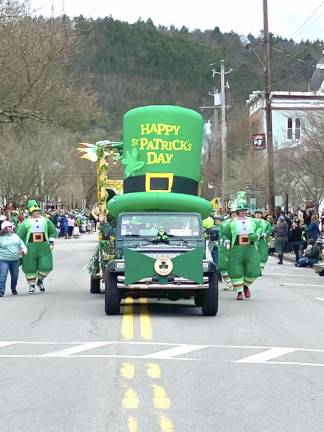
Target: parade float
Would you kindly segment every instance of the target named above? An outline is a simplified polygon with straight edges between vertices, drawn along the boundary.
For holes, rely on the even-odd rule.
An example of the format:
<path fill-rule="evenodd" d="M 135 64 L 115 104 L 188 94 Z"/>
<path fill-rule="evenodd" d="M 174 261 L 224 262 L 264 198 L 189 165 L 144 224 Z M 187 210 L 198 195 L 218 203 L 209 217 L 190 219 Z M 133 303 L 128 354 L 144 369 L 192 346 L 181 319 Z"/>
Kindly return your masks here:
<path fill-rule="evenodd" d="M 101 268 L 101 278 L 105 285 L 105 311 L 107 315 L 119 313 L 122 299 L 126 297 L 143 297 L 166 298 L 173 300 L 193 297 L 196 305 L 201 307 L 204 315 L 216 315 L 218 308 L 218 289 L 216 268 L 212 261 L 205 259 L 205 246 L 202 220 L 210 215 L 212 208 L 211 203 L 199 196 L 201 177 L 201 152 L 203 133 L 203 120 L 200 114 L 189 109 L 175 106 L 148 106 L 133 109 L 126 113 L 123 120 L 123 143 L 109 143 L 102 145 L 103 152 L 112 149 L 123 166 L 123 194 L 110 194 L 107 201 L 107 220 L 110 227 L 110 238 L 106 241 L 110 244 L 109 257 Z"/>

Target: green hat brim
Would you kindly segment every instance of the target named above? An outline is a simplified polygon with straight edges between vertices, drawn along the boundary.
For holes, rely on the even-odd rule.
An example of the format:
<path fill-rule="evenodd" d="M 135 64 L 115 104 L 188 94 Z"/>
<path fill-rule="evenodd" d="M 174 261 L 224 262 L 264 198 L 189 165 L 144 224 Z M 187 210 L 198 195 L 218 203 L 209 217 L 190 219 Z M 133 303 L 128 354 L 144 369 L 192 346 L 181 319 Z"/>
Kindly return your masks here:
<path fill-rule="evenodd" d="M 116 196 L 108 202 L 108 208 L 110 213 L 115 217 L 120 213 L 128 211 L 164 211 L 187 212 L 195 212 L 200 213 L 203 218 L 207 218 L 211 214 L 212 206 L 210 202 L 200 197 L 196 196 L 178 193 L 156 192 L 135 192 Z"/>
<path fill-rule="evenodd" d="M 34 206 L 30 208 L 29 207 L 29 212 L 30 214 L 34 212 L 35 211 L 41 211 L 41 210 L 38 206 Z"/>

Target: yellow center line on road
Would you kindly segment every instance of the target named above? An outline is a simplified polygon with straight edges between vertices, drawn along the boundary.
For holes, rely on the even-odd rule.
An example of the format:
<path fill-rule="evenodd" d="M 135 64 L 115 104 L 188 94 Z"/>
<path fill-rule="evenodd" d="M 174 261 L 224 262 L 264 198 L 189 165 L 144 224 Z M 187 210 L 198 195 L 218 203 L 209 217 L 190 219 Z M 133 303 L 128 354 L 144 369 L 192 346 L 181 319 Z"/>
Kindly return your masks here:
<path fill-rule="evenodd" d="M 124 339 L 129 340 L 133 339 L 134 335 L 134 302 L 132 298 L 131 297 L 127 297 L 125 301 L 126 304 L 124 308 L 124 311 L 122 323 L 122 335 Z"/>
<path fill-rule="evenodd" d="M 148 309 L 148 299 L 146 298 L 140 298 L 141 309 L 140 314 L 140 321 L 141 335 L 143 339 L 147 340 L 151 340 L 153 336 L 153 334 L 151 320 Z"/>
<path fill-rule="evenodd" d="M 130 340 L 134 340 L 134 303 L 133 298 L 127 297 L 125 301 L 126 305 L 125 304 L 122 323 L 122 327 L 121 331 L 123 339 Z M 134 389 L 129 387 L 126 391 L 122 402 L 123 408 L 127 410 L 133 410 L 138 408 L 140 403 L 139 398 L 137 393 Z M 124 362 L 121 366 L 120 373 L 121 377 L 127 380 L 132 380 L 135 376 L 136 368 L 134 364 L 128 362 Z M 128 432 L 138 432 L 138 422 L 136 417 L 132 416 L 128 418 L 127 426 L 128 424 Z"/>
<path fill-rule="evenodd" d="M 173 424 L 169 418 L 165 416 L 162 416 L 160 419 L 160 423 L 161 431 L 164 432 L 175 432 L 175 428 L 174 428 Z"/>
<path fill-rule="evenodd" d="M 158 409 L 168 410 L 171 406 L 171 402 L 164 388 L 164 387 L 157 385 L 153 385 L 154 393 L 153 403 L 155 408 Z"/>
<path fill-rule="evenodd" d="M 159 379 L 161 375 L 161 370 L 158 364 L 154 363 L 148 363 L 147 366 L 147 375 L 152 379 Z"/>
<path fill-rule="evenodd" d="M 138 426 L 137 419 L 134 417 L 129 417 L 128 420 L 128 432 L 138 432 Z"/>
<path fill-rule="evenodd" d="M 123 400 L 123 407 L 126 409 L 137 409 L 139 405 L 139 398 L 136 392 L 133 388 L 128 388 L 125 393 Z"/>
<path fill-rule="evenodd" d="M 120 371 L 122 377 L 129 380 L 133 379 L 135 375 L 135 365 L 134 365 L 130 363 L 123 363 Z"/>

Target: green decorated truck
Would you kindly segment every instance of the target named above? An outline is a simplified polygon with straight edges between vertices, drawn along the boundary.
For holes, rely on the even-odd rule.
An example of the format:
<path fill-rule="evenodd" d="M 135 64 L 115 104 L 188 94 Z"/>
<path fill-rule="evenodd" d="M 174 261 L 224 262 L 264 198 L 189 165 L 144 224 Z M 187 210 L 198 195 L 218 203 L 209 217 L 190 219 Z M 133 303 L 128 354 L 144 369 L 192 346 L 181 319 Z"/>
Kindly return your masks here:
<path fill-rule="evenodd" d="M 108 203 L 108 219 L 114 220 L 113 253 L 107 261 L 102 272 L 102 278 L 105 284 L 105 311 L 107 315 L 119 314 L 122 298 L 133 297 L 166 298 L 172 300 L 193 298 L 195 305 L 201 307 L 203 315 L 216 315 L 218 308 L 218 289 L 216 265 L 205 257 L 205 243 L 202 220 L 211 214 L 211 203 L 199 196 L 199 187 L 201 180 L 201 153 L 204 123 L 200 114 L 192 110 L 175 106 L 147 106 L 133 109 L 126 113 L 123 120 L 123 150 L 121 160 L 124 169 L 123 194 L 114 196 Z"/>

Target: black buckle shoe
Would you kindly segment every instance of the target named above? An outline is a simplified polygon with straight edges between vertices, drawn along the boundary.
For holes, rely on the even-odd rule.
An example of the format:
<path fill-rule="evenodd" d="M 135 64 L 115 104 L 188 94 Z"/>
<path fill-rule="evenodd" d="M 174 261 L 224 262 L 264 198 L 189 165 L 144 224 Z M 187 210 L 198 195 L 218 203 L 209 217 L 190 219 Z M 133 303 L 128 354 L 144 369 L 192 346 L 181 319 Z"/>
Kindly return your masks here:
<path fill-rule="evenodd" d="M 45 291 L 45 287 L 43 282 L 42 280 L 38 280 L 37 283 L 37 285 L 40 291 L 43 292 Z"/>

